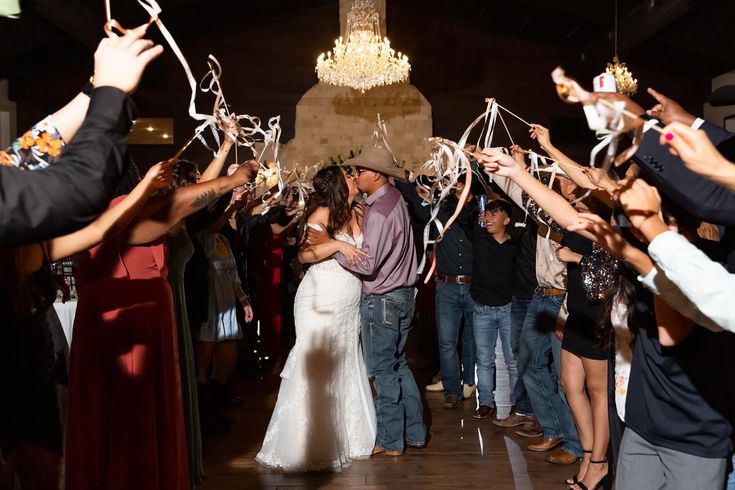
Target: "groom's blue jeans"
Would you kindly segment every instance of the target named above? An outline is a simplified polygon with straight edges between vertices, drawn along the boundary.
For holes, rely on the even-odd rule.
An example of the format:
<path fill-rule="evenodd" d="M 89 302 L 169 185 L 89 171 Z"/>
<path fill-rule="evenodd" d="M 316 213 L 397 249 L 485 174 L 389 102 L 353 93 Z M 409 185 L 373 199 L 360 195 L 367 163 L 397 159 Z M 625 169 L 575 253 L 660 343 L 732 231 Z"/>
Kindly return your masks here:
<path fill-rule="evenodd" d="M 377 435 L 375 444 L 387 450 L 403 451 L 405 442 L 420 445 L 426 441 L 426 428 L 423 422 L 423 408 L 420 393 L 406 359 L 405 348 L 414 308 L 414 288 L 402 287 L 381 295 L 373 295 L 363 294 L 361 305 L 361 320 L 363 352 L 368 376 L 374 379 L 374 385 L 377 392 L 375 403 L 377 422 Z"/>

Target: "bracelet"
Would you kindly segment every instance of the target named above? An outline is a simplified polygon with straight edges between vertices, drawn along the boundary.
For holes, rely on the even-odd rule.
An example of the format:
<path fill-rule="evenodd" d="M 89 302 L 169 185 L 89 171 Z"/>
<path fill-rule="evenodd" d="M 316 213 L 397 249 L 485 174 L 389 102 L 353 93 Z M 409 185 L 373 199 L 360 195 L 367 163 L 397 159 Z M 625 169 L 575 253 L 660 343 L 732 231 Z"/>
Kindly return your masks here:
<path fill-rule="evenodd" d="M 93 77 L 90 77 L 90 80 L 84 84 L 81 90 L 81 91 L 84 95 L 91 96 L 94 89 L 93 81 Z"/>

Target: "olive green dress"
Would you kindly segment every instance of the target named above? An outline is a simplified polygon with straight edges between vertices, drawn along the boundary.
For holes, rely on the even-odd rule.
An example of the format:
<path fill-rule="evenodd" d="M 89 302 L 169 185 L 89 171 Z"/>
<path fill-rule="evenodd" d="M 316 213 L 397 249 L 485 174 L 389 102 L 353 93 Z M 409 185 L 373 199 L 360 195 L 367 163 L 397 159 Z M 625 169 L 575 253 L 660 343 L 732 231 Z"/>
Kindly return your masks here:
<path fill-rule="evenodd" d="M 168 278 L 172 290 L 177 321 L 182 393 L 188 450 L 190 481 L 193 486 L 200 485 L 206 476 L 203 465 L 202 452 L 202 444 L 198 406 L 197 385 L 195 357 L 188 317 L 184 285 L 184 270 L 194 251 L 193 245 L 186 228 L 182 225 L 178 233 L 169 235 L 169 257 L 167 262 L 169 270 Z"/>

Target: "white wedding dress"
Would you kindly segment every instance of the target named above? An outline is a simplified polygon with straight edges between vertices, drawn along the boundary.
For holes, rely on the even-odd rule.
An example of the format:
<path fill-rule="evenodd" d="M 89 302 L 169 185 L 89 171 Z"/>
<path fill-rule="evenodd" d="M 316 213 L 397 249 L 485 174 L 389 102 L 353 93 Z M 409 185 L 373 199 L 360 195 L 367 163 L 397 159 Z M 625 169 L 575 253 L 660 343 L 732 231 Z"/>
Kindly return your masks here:
<path fill-rule="evenodd" d="M 295 317 L 296 341 L 281 374 L 281 383 L 277 401 L 261 449 L 256 458 L 260 464 L 289 471 L 339 471 L 347 467 L 352 459 L 366 458 L 371 455 L 376 435 L 376 419 L 373 400 L 359 343 L 361 284 L 359 277 L 341 267 L 335 259 L 328 259 L 310 266 L 296 292 L 294 311 Z M 340 233 L 335 237 L 357 246 L 361 246 L 362 236 L 356 242 L 348 234 Z"/>

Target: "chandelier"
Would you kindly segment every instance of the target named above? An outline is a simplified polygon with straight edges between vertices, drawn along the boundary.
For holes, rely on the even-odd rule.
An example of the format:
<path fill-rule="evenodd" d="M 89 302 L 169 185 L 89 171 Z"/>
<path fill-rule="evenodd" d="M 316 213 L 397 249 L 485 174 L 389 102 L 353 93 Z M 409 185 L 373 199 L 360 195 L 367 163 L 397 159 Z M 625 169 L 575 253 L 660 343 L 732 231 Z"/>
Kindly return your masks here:
<path fill-rule="evenodd" d="M 351 8 L 347 15 L 346 41 L 341 37 L 335 41 L 334 48 L 326 54 L 322 53 L 317 59 L 316 70 L 319 81 L 338 86 L 347 86 L 364 92 L 374 87 L 407 81 L 410 65 L 407 56 L 391 48 L 387 37 L 381 37 L 380 28 L 380 18 L 373 0 L 354 0 Z"/>
<path fill-rule="evenodd" d="M 614 54 L 613 61 L 607 63 L 606 73 L 612 74 L 615 78 L 617 89 L 622 95 L 631 96 L 637 92 L 637 81 L 629 70 L 624 62 L 620 62 L 617 54 L 618 26 L 618 17 L 617 0 L 615 2 L 614 31 Z"/>
<path fill-rule="evenodd" d="M 628 96 L 634 95 L 637 90 L 637 79 L 633 78 L 633 76 L 626 66 L 625 62 L 619 62 L 618 56 L 614 56 L 613 61 L 607 63 L 606 73 L 611 74 L 615 77 L 617 90 L 622 94 Z"/>

